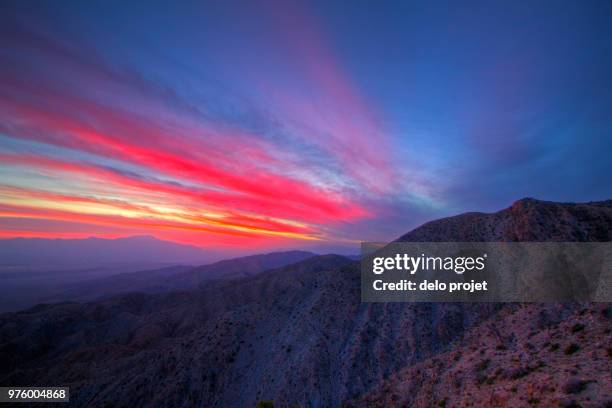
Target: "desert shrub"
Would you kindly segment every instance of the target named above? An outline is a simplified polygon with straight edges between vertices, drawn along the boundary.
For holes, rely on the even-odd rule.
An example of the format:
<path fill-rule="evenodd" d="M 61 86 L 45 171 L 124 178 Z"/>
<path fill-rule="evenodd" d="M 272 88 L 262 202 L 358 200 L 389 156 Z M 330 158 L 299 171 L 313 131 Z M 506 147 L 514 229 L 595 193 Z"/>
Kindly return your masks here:
<path fill-rule="evenodd" d="M 582 324 L 578 323 L 574 325 L 573 325 L 571 329 L 571 331 L 572 333 L 576 333 L 581 331 L 584 330 L 585 326 Z"/>
<path fill-rule="evenodd" d="M 490 363 L 490 359 L 486 359 L 478 363 L 475 368 L 476 368 L 477 371 L 482 371 L 487 369 Z"/>
<path fill-rule="evenodd" d="M 585 390 L 587 386 L 591 381 L 587 380 L 575 379 L 570 379 L 564 386 L 563 391 L 568 394 L 576 394 L 580 393 Z"/>
<path fill-rule="evenodd" d="M 536 405 L 539 404 L 540 400 L 538 398 L 532 397 L 527 400 L 528 404 L 532 405 Z"/>
<path fill-rule="evenodd" d="M 566 355 L 570 355 L 573 354 L 579 350 L 580 348 L 577 344 L 573 343 L 572 343 L 564 351 Z"/>

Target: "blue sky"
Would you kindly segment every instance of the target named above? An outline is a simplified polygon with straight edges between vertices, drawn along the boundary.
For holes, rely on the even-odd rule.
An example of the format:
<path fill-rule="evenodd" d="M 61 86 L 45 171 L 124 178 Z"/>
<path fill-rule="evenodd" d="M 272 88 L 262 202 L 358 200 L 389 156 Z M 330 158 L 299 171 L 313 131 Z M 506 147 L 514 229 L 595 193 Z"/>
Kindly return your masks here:
<path fill-rule="evenodd" d="M 2 2 L 0 68 L 0 216 L 3 236 L 121 236 L 145 233 L 172 240 L 210 247 L 354 247 L 359 241 L 392 239 L 425 221 L 466 211 L 494 211 L 526 196 L 555 201 L 603 200 L 612 197 L 612 49 L 612 4 L 603 1 L 567 2 L 280 2 L 7 2 Z"/>

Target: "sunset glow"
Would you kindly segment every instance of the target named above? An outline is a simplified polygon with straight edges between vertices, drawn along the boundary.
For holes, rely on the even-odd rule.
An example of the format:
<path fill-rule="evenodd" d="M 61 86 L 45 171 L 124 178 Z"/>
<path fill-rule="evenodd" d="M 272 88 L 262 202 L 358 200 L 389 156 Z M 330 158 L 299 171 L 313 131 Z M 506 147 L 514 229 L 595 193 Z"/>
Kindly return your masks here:
<path fill-rule="evenodd" d="M 578 182 L 565 189 L 551 182 L 559 177 L 602 177 L 591 174 L 566 174 L 564 161 L 597 162 L 585 152 L 606 152 L 605 115 L 596 100 L 610 96 L 594 92 L 585 102 L 555 85 L 574 77 L 573 55 L 539 56 L 540 43 L 527 43 L 518 50 L 514 43 L 522 38 L 505 38 L 494 26 L 485 37 L 496 36 L 495 47 L 476 52 L 468 47 L 455 49 L 453 38 L 469 39 L 470 32 L 453 33 L 451 19 L 471 17 L 462 11 L 452 14 L 425 8 L 405 13 L 407 19 L 423 19 L 413 33 L 410 21 L 381 23 L 356 6 L 349 26 L 345 24 L 343 8 L 272 1 L 239 9 L 188 2 L 170 12 L 179 25 L 164 27 L 164 8 L 86 6 L 78 4 L 7 7 L 0 29 L 0 237 L 117 237 L 143 234 L 204 247 L 286 247 L 354 245 L 362 240 L 389 239 L 428 219 L 472 208 L 488 210 L 524 195 L 560 200 L 604 194 Z M 580 81 L 604 79 L 606 62 L 579 57 L 591 70 Z M 419 38 L 444 38 L 428 42 L 428 49 L 418 48 Z M 551 135 L 564 138 L 564 150 L 556 147 Z M 580 115 L 562 115 L 580 102 Z M 547 27 L 534 20 L 543 34 L 539 41 L 547 41 Z M 361 24 L 372 21 L 371 34 L 364 35 Z M 575 19 L 562 25 L 584 24 L 577 12 Z M 590 21 L 593 37 L 597 37 L 598 23 Z M 537 169 L 540 178 L 530 179 Z M 382 56 L 393 55 L 393 63 Z"/>

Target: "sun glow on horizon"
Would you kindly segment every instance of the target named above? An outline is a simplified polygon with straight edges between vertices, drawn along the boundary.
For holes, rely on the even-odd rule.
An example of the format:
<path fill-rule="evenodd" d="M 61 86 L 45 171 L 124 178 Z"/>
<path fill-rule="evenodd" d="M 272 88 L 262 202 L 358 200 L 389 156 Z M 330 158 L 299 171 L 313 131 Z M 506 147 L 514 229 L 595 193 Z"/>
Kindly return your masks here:
<path fill-rule="evenodd" d="M 609 196 L 609 85 L 612 60 L 608 58 L 609 21 L 576 2 L 551 15 L 548 5 L 519 4 L 470 9 L 454 4 L 446 7 L 424 4 L 413 10 L 402 3 L 344 5 L 340 2 L 287 2 L 241 5 L 180 2 L 171 7 L 130 3 L 120 7 L 94 2 L 39 3 L 35 8 L 24 2 L 7 2 L 0 34 L 0 236 L 101 237 L 144 235 L 205 247 L 275 248 L 353 245 L 357 242 L 393 239 L 425 221 L 469 210 L 492 211 L 525 195 L 559 201 L 598 200 Z M 483 37 L 495 47 L 477 47 Z M 167 21 L 163 30 L 152 22 Z M 470 24 L 481 18 L 487 25 Z M 489 14 L 490 7 L 504 12 Z"/>

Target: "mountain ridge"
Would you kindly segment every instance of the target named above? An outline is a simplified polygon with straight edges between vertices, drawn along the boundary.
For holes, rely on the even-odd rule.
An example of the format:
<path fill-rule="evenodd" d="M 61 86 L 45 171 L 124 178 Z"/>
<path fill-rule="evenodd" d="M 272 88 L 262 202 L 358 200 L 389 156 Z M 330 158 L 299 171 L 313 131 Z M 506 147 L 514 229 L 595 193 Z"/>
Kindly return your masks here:
<path fill-rule="evenodd" d="M 428 364 L 450 353 L 483 322 L 500 320 L 514 306 L 503 304 L 420 303 L 360 303 L 359 263 L 343 257 L 330 255 L 310 258 L 297 263 L 250 276 L 211 282 L 195 290 L 151 295 L 135 293 L 113 297 L 99 302 L 50 305 L 18 313 L 0 314 L 0 357 L 5 363 L 0 369 L 0 384 L 25 385 L 33 381 L 50 385 L 70 385 L 72 406 L 123 405 L 149 407 L 168 406 L 249 407 L 261 400 L 274 400 L 277 406 L 335 407 L 350 403 L 367 406 L 368 396 L 375 400 L 381 390 L 408 367 Z M 612 223 L 612 215 L 607 207 L 583 205 L 576 211 L 561 205 L 533 203 L 525 203 L 476 219 L 472 215 L 426 224 L 404 235 L 403 239 L 457 240 L 529 238 L 543 239 L 598 240 L 607 235 L 600 233 Z M 524 325 L 537 327 L 543 313 L 554 325 L 583 308 L 594 310 L 592 305 L 569 304 L 560 312 L 551 311 L 542 305 L 533 305 L 533 314 L 525 314 Z M 569 363 L 589 365 L 593 355 L 575 353 Z M 570 394 L 577 404 L 584 405 L 592 394 Z M 412 385 L 395 401 L 385 401 L 393 406 L 403 395 L 416 392 Z M 603 341 L 600 331 L 584 341 Z M 548 234 L 538 223 L 545 225 L 557 222 Z M 491 228 L 491 221 L 500 221 L 501 228 Z M 567 225 L 560 223 L 559 213 L 566 217 Z M 526 225 L 538 227 L 533 231 L 524 231 Z M 496 348 L 497 344 L 484 344 L 487 350 Z M 536 370 L 523 375 L 527 382 Z M 556 394 L 549 400 L 556 403 L 560 397 Z M 520 340 L 519 347 L 526 347 L 525 340 Z"/>
<path fill-rule="evenodd" d="M 111 239 L 92 237 L 82 239 L 62 238 L 7 238 L 0 240 L 0 258 L 3 266 L 15 266 L 44 268 L 63 267 L 77 268 L 127 264 L 134 263 L 203 264 L 219 257 L 217 253 L 191 245 L 181 244 L 156 238 L 151 236 L 131 236 Z"/>
<path fill-rule="evenodd" d="M 558 203 L 530 198 L 516 200 L 510 207 L 491 213 L 469 212 L 428 222 L 399 237 L 397 241 L 433 242 L 438 241 L 519 241 L 523 242 L 542 241 L 608 241 L 612 240 L 612 200 L 583 203 Z"/>

